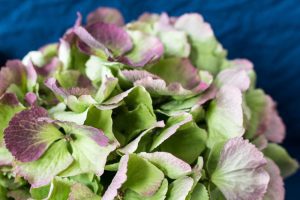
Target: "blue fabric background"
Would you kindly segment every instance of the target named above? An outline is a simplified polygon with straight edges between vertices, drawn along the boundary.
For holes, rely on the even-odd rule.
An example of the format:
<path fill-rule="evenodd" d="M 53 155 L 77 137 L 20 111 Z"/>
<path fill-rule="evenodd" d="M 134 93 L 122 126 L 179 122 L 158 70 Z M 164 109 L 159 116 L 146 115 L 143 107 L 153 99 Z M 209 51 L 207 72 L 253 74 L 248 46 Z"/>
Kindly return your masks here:
<path fill-rule="evenodd" d="M 76 15 L 76 11 L 80 11 L 84 16 L 99 6 L 111 6 L 119 9 L 127 21 L 135 19 L 143 12 L 160 12 L 164 11 L 171 15 L 178 15 L 188 12 L 200 12 L 212 25 L 219 40 L 229 52 L 229 58 L 243 57 L 253 61 L 258 75 L 258 86 L 266 90 L 278 103 L 279 110 L 287 126 L 288 135 L 284 145 L 292 155 L 300 160 L 300 77 L 300 2 L 296 0 L 218 0 L 190 0 L 121 0 L 82 1 L 68 0 L 0 0 L 0 64 L 3 65 L 7 59 L 23 57 L 29 50 L 36 49 L 46 43 L 57 41 L 67 28 L 73 25 Z M 287 200 L 299 199 L 300 173 L 286 180 Z"/>

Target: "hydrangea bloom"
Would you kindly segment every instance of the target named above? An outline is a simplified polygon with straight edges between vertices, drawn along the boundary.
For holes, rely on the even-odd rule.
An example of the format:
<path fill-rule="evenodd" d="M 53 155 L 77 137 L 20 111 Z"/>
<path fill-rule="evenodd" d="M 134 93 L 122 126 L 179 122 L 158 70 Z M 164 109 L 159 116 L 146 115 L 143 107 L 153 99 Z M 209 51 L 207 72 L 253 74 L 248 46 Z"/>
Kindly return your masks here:
<path fill-rule="evenodd" d="M 79 200 L 84 199 L 123 200 L 206 200 L 210 199 L 247 200 L 284 200 L 283 178 L 297 171 L 298 165 L 278 143 L 282 142 L 285 136 L 285 127 L 276 109 L 276 103 L 260 89 L 255 87 L 255 75 L 253 64 L 245 59 L 228 60 L 226 56 L 226 52 L 216 38 L 210 25 L 197 13 L 184 14 L 178 17 L 170 17 L 166 14 L 144 14 L 136 21 L 126 24 L 122 16 L 117 10 L 109 8 L 99 8 L 87 16 L 87 25 L 82 24 L 80 13 L 73 27 L 69 28 L 57 43 L 44 46 L 38 50 L 29 52 L 22 60 L 10 60 L 0 70 L 0 199 L 62 199 Z"/>

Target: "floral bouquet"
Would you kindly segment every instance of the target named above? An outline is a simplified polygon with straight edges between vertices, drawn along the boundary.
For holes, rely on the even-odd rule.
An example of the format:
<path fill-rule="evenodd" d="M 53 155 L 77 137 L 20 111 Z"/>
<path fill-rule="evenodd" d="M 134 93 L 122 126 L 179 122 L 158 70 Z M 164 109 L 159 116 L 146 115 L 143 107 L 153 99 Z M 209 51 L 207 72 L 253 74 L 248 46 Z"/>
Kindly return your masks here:
<path fill-rule="evenodd" d="M 298 164 L 279 143 L 285 138 L 285 127 L 276 110 L 276 103 L 260 89 L 255 88 L 256 78 L 252 63 L 245 59 L 228 60 L 221 44 L 217 41 L 209 24 L 204 21 L 201 15 L 195 13 L 185 14 L 179 17 L 170 17 L 166 14 L 144 14 L 136 21 L 126 24 L 118 11 L 110 8 L 99 8 L 88 15 L 86 25 L 82 25 L 80 13 L 74 26 L 67 30 L 58 43 L 46 45 L 35 51 L 31 51 L 21 60 L 9 60 L 0 71 L 0 199 L 75 200 L 165 200 L 280 200 L 284 199 L 283 178 L 289 176 L 297 170 Z"/>

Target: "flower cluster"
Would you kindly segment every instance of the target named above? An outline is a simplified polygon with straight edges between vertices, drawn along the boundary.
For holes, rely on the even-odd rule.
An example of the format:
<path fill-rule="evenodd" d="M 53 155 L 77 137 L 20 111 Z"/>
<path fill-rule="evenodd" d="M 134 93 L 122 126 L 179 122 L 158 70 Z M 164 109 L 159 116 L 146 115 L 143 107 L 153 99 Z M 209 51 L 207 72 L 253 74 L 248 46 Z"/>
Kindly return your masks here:
<path fill-rule="evenodd" d="M 278 143 L 282 142 L 285 136 L 285 127 L 276 110 L 276 103 L 260 89 L 255 88 L 256 76 L 251 62 L 245 59 L 228 60 L 226 56 L 226 52 L 216 38 L 209 24 L 204 21 L 201 15 L 194 13 L 187 14 L 177 17 L 170 17 L 166 14 L 144 14 L 136 21 L 125 24 L 122 16 L 117 10 L 109 8 L 99 8 L 88 15 L 86 25 L 82 25 L 80 13 L 74 26 L 67 30 L 58 43 L 46 45 L 36 51 L 31 51 L 21 60 L 10 60 L 0 71 L 0 199 L 68 199 L 72 200 L 91 199 L 112 200 L 116 199 L 133 200 L 206 200 L 210 199 L 247 200 L 284 200 L 283 178 L 297 171 L 298 165 Z"/>

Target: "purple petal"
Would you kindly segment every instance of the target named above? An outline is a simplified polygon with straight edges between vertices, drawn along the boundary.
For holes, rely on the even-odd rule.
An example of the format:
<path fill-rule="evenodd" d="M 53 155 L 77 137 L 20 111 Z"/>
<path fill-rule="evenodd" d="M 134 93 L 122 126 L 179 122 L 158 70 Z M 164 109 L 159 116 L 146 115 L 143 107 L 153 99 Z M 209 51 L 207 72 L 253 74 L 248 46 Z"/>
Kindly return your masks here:
<path fill-rule="evenodd" d="M 42 155 L 52 143 L 61 136 L 59 131 L 51 124 L 38 120 L 39 118 L 48 116 L 47 110 L 43 108 L 39 107 L 32 107 L 31 109 L 22 111 L 16 114 L 11 120 L 8 127 L 4 131 L 4 139 L 6 146 L 15 158 L 20 161 L 24 162 L 28 162 L 36 160 L 42 156 Z"/>
<path fill-rule="evenodd" d="M 266 108 L 264 112 L 264 116 L 262 120 L 262 125 L 261 123 L 259 132 L 264 134 L 267 139 L 272 142 L 279 143 L 280 143 L 284 140 L 286 129 L 285 131 L 285 126 L 276 109 L 276 104 L 273 99 L 269 96 L 266 97 L 267 103 Z"/>
<path fill-rule="evenodd" d="M 110 185 L 109 185 L 102 198 L 104 200 L 113 200 L 118 194 L 118 190 L 122 187 L 123 183 L 125 183 L 127 179 L 127 169 L 128 165 L 129 157 L 128 155 L 124 155 L 121 159 L 119 164 L 119 168 L 117 172 Z"/>
<path fill-rule="evenodd" d="M 19 101 L 16 95 L 17 94 L 11 93 L 4 93 L 0 98 L 0 103 L 8 105 L 15 106 L 19 105 Z"/>
<path fill-rule="evenodd" d="M 130 37 L 124 29 L 117 26 L 113 24 L 107 24 L 99 22 L 100 23 L 95 23 L 88 26 L 84 29 L 80 27 L 75 28 L 75 32 L 80 39 L 81 39 L 78 44 L 79 48 L 84 52 L 90 54 L 94 54 L 99 49 L 105 52 L 108 56 L 112 57 L 111 53 L 117 57 L 129 51 L 132 47 L 132 43 Z"/>
<path fill-rule="evenodd" d="M 114 24 L 118 26 L 123 26 L 124 24 L 124 20 L 121 13 L 116 9 L 112 8 L 104 7 L 100 8 L 99 8 L 92 12 L 87 16 L 87 23 L 88 25 L 93 24 L 97 22 L 108 23 Z"/>
<path fill-rule="evenodd" d="M 56 57 L 53 58 L 49 61 L 51 62 L 48 62 L 45 66 L 41 67 L 36 67 L 36 66 L 34 67 L 36 72 L 38 72 L 36 73 L 45 77 L 49 76 L 50 75 L 56 70 L 60 63 L 59 59 Z"/>
<path fill-rule="evenodd" d="M 58 87 L 56 83 L 56 79 L 52 77 L 50 78 L 48 78 L 45 82 L 44 84 L 54 93 L 64 98 L 66 98 L 68 95 L 64 90 Z"/>
<path fill-rule="evenodd" d="M 28 92 L 27 94 L 26 92 L 25 99 L 25 100 L 29 106 L 32 106 L 36 104 L 37 98 L 36 94 L 32 92 Z"/>
<path fill-rule="evenodd" d="M 0 75 L 0 96 L 5 92 L 8 87 L 12 84 L 20 85 L 25 78 L 26 74 L 25 67 L 20 60 L 9 60 L 11 61 L 7 61 L 5 66 L 1 68 Z"/>
<path fill-rule="evenodd" d="M 142 67 L 149 63 L 151 63 L 158 60 L 163 54 L 164 49 L 163 45 L 159 40 L 159 39 L 155 37 L 139 31 L 130 31 L 129 33 L 132 39 L 134 44 L 134 48 L 128 53 L 126 55 L 119 58 L 118 61 L 124 64 L 134 67 Z"/>
<path fill-rule="evenodd" d="M 264 197 L 264 200 L 284 200 L 285 192 L 283 179 L 280 174 L 280 171 L 277 165 L 271 159 L 267 159 L 267 165 L 265 166 L 265 170 L 267 171 L 270 176 L 270 182 L 269 182 L 267 191 Z"/>

